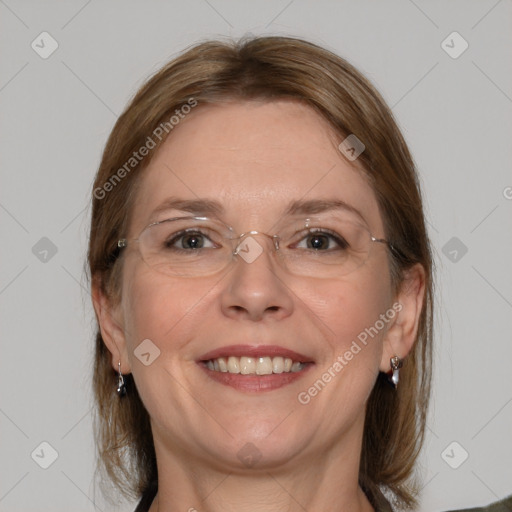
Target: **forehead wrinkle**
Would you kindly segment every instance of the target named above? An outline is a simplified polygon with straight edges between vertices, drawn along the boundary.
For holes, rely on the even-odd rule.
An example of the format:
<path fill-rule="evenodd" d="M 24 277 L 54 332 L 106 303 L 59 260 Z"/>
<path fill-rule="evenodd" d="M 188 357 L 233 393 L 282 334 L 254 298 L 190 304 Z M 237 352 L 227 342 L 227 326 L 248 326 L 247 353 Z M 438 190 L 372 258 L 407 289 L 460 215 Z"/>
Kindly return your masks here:
<path fill-rule="evenodd" d="M 212 215 L 219 216 L 224 212 L 224 208 L 218 201 L 206 199 L 181 199 L 174 197 L 170 197 L 165 200 L 152 211 L 152 216 L 157 215 L 168 210 L 177 210 L 194 214 L 195 215 Z"/>
<path fill-rule="evenodd" d="M 288 207 L 285 212 L 285 216 L 290 215 L 305 214 L 303 215 L 323 213 L 333 210 L 344 210 L 352 213 L 359 217 L 362 221 L 366 222 L 365 218 L 358 209 L 340 199 L 313 199 L 311 200 L 303 200 L 293 201 Z"/>
<path fill-rule="evenodd" d="M 212 215 L 219 216 L 226 211 L 220 202 L 208 199 L 181 199 L 174 197 L 166 199 L 152 211 L 152 216 L 168 210 L 177 210 L 194 214 L 195 215 Z M 292 201 L 284 211 L 284 216 L 317 214 L 327 212 L 331 210 L 343 210 L 351 212 L 358 216 L 361 220 L 365 220 L 363 216 L 359 210 L 346 202 L 339 199 L 313 199 L 311 200 L 300 200 Z"/>

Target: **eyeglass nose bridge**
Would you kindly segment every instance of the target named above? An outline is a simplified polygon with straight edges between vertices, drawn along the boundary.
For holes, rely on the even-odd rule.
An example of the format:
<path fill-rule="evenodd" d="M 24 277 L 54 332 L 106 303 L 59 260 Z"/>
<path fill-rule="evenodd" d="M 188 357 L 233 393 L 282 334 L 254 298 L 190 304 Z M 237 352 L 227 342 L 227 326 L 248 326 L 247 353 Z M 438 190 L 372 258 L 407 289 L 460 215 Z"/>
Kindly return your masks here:
<path fill-rule="evenodd" d="M 251 231 L 243 233 L 239 235 L 233 239 L 234 243 L 234 247 L 232 253 L 234 255 L 244 256 L 240 253 L 246 253 L 250 250 L 246 243 L 244 246 L 243 242 L 248 238 L 252 238 L 253 236 L 260 235 L 266 237 L 272 241 L 275 250 L 279 251 L 280 247 L 279 245 L 280 239 L 279 235 L 270 235 L 259 231 L 251 230 Z M 263 248 L 261 246 L 261 252 L 263 252 Z"/>

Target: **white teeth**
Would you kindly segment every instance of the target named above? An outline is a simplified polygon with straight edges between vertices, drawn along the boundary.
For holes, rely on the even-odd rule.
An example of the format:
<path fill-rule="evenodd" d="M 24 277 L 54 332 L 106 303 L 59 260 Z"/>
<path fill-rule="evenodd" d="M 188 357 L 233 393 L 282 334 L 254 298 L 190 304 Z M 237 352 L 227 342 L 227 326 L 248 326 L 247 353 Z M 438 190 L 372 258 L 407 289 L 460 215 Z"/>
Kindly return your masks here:
<path fill-rule="evenodd" d="M 234 374 L 253 375 L 265 375 L 295 372 L 301 371 L 305 366 L 303 363 L 279 356 L 274 357 L 266 356 L 256 358 L 247 356 L 238 357 L 236 356 L 230 356 L 226 358 L 222 357 L 206 361 L 205 363 L 208 369 L 214 371 Z"/>
<path fill-rule="evenodd" d="M 219 366 L 221 372 L 226 372 L 228 371 L 226 359 L 221 357 L 217 359 Z"/>
<path fill-rule="evenodd" d="M 240 360 L 240 373 L 243 374 L 251 374 L 255 373 L 256 363 L 254 359 L 255 358 L 247 357 L 241 357 Z"/>
<path fill-rule="evenodd" d="M 282 373 L 284 370 L 284 361 L 283 357 L 274 357 L 272 361 L 272 371 L 277 374 Z"/>
<path fill-rule="evenodd" d="M 291 367 L 291 372 L 297 372 L 301 370 L 301 363 L 299 362 L 294 362 Z"/>
<path fill-rule="evenodd" d="M 272 363 L 272 359 L 269 357 L 261 357 L 257 359 L 256 368 L 256 374 L 261 375 L 265 375 L 272 374 L 273 367 Z"/>
<path fill-rule="evenodd" d="M 236 374 L 240 373 L 240 361 L 238 357 L 232 357 L 232 356 L 228 358 L 227 367 L 229 373 L 233 373 Z"/>

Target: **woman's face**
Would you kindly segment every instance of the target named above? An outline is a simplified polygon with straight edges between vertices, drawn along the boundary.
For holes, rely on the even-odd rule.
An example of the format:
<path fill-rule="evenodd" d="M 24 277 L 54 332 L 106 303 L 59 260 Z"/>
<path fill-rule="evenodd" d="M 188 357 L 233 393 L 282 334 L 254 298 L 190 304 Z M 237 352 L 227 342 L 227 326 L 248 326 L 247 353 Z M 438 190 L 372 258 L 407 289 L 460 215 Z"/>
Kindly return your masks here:
<path fill-rule="evenodd" d="M 113 354 L 116 363 L 120 349 L 123 373 L 132 372 L 141 397 L 150 415 L 157 451 L 192 457 L 224 468 L 243 467 L 257 462 L 258 467 L 274 467 L 338 450 L 358 457 L 366 403 L 380 369 L 387 372 L 392 351 L 387 340 L 397 315 L 385 244 L 374 243 L 367 263 L 347 275 L 292 274 L 282 265 L 267 236 L 252 236 L 264 251 L 252 262 L 238 254 L 222 271 L 204 276 L 189 277 L 166 275 L 145 264 L 135 242 L 124 249 L 122 299 L 114 315 L 119 329 Z M 222 220 L 238 234 L 254 230 L 272 235 L 291 206 L 301 204 L 301 217 L 358 216 L 344 208 L 326 208 L 325 202 L 342 202 L 358 212 L 375 238 L 384 238 L 383 223 L 374 193 L 359 169 L 355 170 L 339 151 L 326 122 L 310 108 L 292 101 L 234 103 L 199 107 L 176 126 L 143 175 L 134 206 L 128 238 L 136 238 L 149 223 L 175 217 L 207 214 Z M 242 365 L 249 374 L 225 372 L 215 370 L 214 358 L 231 358 L 231 371 Z M 279 373 L 287 358 L 306 364 L 301 371 Z M 253 371 L 268 372 L 268 363 L 277 373 L 257 376 Z M 242 358 L 266 358 L 259 363 Z M 215 202 L 216 213 L 205 208 Z"/>

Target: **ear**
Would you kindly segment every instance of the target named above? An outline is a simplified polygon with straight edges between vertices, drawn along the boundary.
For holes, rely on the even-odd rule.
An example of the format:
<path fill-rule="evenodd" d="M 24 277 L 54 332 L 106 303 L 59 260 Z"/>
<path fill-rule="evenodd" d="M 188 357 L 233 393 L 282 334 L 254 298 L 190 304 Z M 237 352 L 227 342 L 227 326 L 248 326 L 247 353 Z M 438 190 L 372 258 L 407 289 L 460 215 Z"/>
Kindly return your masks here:
<path fill-rule="evenodd" d="M 390 369 L 390 358 L 396 355 L 402 359 L 406 357 L 413 347 L 416 337 L 425 294 L 425 272 L 422 264 L 416 264 L 405 272 L 404 277 L 392 308 L 397 312 L 392 325 L 388 328 L 383 341 L 383 350 L 380 368 L 380 371 L 387 373 Z"/>
<path fill-rule="evenodd" d="M 98 279 L 93 279 L 92 286 L 92 300 L 97 320 L 103 340 L 112 356 L 111 362 L 113 369 L 117 372 L 119 368 L 117 363 L 121 361 L 121 373 L 126 374 L 132 372 L 127 354 L 127 348 L 120 305 L 113 306 L 110 299 L 101 289 L 101 284 Z"/>

